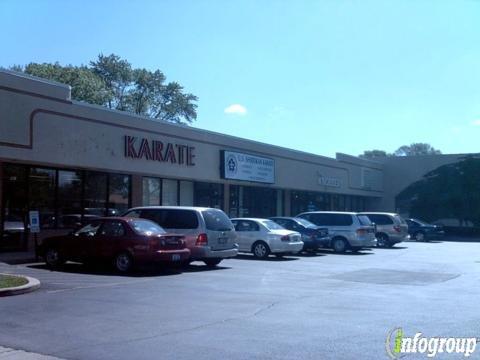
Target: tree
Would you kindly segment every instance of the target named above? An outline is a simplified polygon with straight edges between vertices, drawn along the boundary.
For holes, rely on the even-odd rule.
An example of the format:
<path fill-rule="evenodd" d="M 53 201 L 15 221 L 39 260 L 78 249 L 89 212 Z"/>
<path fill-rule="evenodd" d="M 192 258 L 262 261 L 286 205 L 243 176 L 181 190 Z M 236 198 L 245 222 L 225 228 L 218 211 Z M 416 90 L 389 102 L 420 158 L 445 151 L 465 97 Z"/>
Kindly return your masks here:
<path fill-rule="evenodd" d="M 359 155 L 360 158 L 369 159 L 383 158 L 393 156 L 409 156 L 430 155 L 434 155 L 441 154 L 441 151 L 433 148 L 430 144 L 424 143 L 413 143 L 410 145 L 404 145 L 400 147 L 392 154 L 390 154 L 382 150 L 366 150 L 363 154 Z"/>
<path fill-rule="evenodd" d="M 401 209 L 401 212 L 407 212 L 413 217 L 418 217 L 430 221 L 445 218 L 456 218 L 460 223 L 471 222 L 480 227 L 480 157 L 473 155 L 465 157 L 460 161 L 452 164 L 443 165 L 428 173 L 420 180 L 410 185 L 396 196 L 397 207 Z"/>
<path fill-rule="evenodd" d="M 390 156 L 393 156 L 382 150 L 368 150 L 363 153 L 364 154 L 359 155 L 360 158 L 369 159 L 382 158 Z"/>
<path fill-rule="evenodd" d="M 395 151 L 394 154 L 396 156 L 409 156 L 430 155 L 434 155 L 441 154 L 441 151 L 439 150 L 434 149 L 430 144 L 424 143 L 412 143 L 410 146 L 406 145 L 402 146 Z"/>
<path fill-rule="evenodd" d="M 189 124 L 196 120 L 197 114 L 197 103 L 198 99 L 195 95 L 184 92 L 184 88 L 177 82 L 166 83 L 166 76 L 159 70 L 152 71 L 144 69 L 134 69 L 129 62 L 114 54 L 108 55 L 100 54 L 96 60 L 90 62 L 89 66 L 63 66 L 58 63 L 52 64 L 45 63 L 41 64 L 31 63 L 24 67 L 12 66 L 10 70 L 23 71 L 28 74 L 67 84 L 72 87 L 72 99 L 105 106 L 109 108 L 133 113 L 153 118 L 181 124 Z"/>

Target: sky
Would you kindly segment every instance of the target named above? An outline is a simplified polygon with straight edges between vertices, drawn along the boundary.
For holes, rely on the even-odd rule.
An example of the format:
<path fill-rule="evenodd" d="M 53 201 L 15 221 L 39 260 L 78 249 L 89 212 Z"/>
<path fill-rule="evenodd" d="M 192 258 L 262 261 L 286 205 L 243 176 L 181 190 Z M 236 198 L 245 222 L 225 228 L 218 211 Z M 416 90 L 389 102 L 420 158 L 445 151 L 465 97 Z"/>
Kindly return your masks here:
<path fill-rule="evenodd" d="M 480 0 L 326 0 L 308 1 L 208 0 L 96 1 L 0 0 L 0 68 L 37 62 L 57 62 L 76 65 L 87 64 L 101 54 L 116 54 L 129 61 L 134 67 L 161 70 L 169 81 L 177 81 L 189 92 L 198 96 L 198 117 L 192 126 L 334 158 L 336 152 L 358 155 L 365 150 L 380 149 L 391 153 L 404 144 L 426 142 L 445 153 L 480 152 Z"/>

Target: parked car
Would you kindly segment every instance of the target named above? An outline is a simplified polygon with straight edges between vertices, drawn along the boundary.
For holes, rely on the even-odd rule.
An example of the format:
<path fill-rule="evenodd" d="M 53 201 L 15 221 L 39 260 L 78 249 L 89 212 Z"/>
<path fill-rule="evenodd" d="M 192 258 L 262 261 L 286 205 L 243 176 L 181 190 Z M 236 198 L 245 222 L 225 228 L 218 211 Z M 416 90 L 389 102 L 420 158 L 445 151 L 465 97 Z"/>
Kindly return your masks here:
<path fill-rule="evenodd" d="M 362 212 L 361 214 L 365 215 L 376 225 L 376 231 L 377 245 L 380 247 L 391 247 L 398 243 L 402 242 L 408 239 L 408 226 L 404 219 L 402 219 L 397 213 L 377 212 Z"/>
<path fill-rule="evenodd" d="M 416 219 L 413 218 L 405 220 L 408 226 L 408 233 L 410 234 L 411 238 L 417 241 L 426 241 L 436 239 L 441 239 L 444 237 L 445 233 L 443 229 L 443 226 L 430 224 L 423 221 Z"/>
<path fill-rule="evenodd" d="M 172 206 L 149 206 L 133 208 L 127 211 L 123 216 L 148 219 L 155 222 L 170 233 L 184 234 L 187 246 L 191 253 L 191 257 L 185 263 L 198 260 L 204 262 L 208 266 L 213 267 L 219 264 L 223 259 L 235 257 L 238 252 L 238 247 L 236 243 L 236 234 L 232 223 L 225 213 L 219 209 L 200 207 Z"/>
<path fill-rule="evenodd" d="M 252 218 L 235 218 L 231 220 L 238 235 L 238 239 L 239 251 L 244 252 L 249 252 L 253 253 L 255 257 L 263 259 L 267 258 L 270 254 L 274 254 L 280 257 L 289 254 L 295 254 L 299 252 L 303 249 L 303 241 L 301 241 L 301 234 L 297 232 L 291 231 L 284 228 L 273 221 L 268 219 Z"/>
<path fill-rule="evenodd" d="M 179 263 L 190 257 L 190 253 L 182 236 L 168 233 L 155 223 L 144 219 L 114 218 L 98 218 L 91 221 L 79 230 L 64 236 L 57 236 L 44 239 L 38 248 L 38 255 L 43 257 L 49 267 L 58 267 L 68 260 L 82 262 L 93 261 L 113 261 L 113 264 L 118 271 L 124 273 L 130 271 L 134 265 L 146 263 Z"/>
<path fill-rule="evenodd" d="M 338 253 L 343 253 L 348 250 L 356 252 L 363 248 L 368 248 L 376 246 L 377 241 L 375 237 L 375 232 L 374 227 L 368 217 L 354 212 L 317 211 L 300 213 L 297 217 L 305 219 L 319 226 L 328 228 L 329 234 L 331 239 L 329 247 Z"/>
<path fill-rule="evenodd" d="M 301 239 L 304 244 L 302 251 L 314 251 L 320 248 L 324 248 L 329 247 L 330 241 L 331 240 L 328 234 L 328 228 L 318 226 L 305 219 L 301 218 L 291 217 L 271 217 L 269 219 L 275 222 L 284 228 L 288 230 L 299 232 L 301 235 Z"/>

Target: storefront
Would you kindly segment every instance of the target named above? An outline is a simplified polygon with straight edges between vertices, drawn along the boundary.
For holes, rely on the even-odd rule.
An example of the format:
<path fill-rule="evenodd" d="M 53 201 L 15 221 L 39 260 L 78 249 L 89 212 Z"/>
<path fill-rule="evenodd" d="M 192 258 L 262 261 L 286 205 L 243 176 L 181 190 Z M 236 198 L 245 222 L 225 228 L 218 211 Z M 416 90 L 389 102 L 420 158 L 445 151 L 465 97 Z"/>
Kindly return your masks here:
<path fill-rule="evenodd" d="M 71 101 L 69 88 L 63 85 L 44 81 L 13 73 L 0 71 L 0 225 L 1 238 L 0 250 L 31 248 L 31 237 L 28 230 L 29 211 L 38 211 L 40 216 L 40 238 L 69 231 L 92 217 L 118 215 L 130 207 L 146 205 L 177 205 L 222 208 L 229 216 L 264 217 L 279 215 L 293 215 L 310 210 L 357 210 L 375 209 L 383 195 L 383 173 L 381 165 L 340 154 L 334 159 L 189 127 L 151 120 L 129 114 Z"/>

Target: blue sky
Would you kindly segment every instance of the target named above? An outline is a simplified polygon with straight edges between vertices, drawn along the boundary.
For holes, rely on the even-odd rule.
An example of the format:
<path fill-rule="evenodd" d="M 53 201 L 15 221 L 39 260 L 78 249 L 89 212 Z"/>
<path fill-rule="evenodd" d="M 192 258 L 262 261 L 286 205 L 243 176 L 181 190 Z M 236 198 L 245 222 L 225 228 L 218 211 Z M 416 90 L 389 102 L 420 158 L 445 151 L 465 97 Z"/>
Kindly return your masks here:
<path fill-rule="evenodd" d="M 163 70 L 168 80 L 180 82 L 186 89 L 199 97 L 198 119 L 193 126 L 327 156 L 340 152 L 357 155 L 368 149 L 382 149 L 390 152 L 405 144 L 427 142 L 446 153 L 479 152 L 480 116 L 480 0 L 385 0 L 251 1 L 247 0 L 191 1 L 40 1 L 0 0 L 1 66 L 34 62 L 59 62 L 63 64 L 86 64 L 100 53 L 115 53 L 128 60 L 136 67 Z"/>

